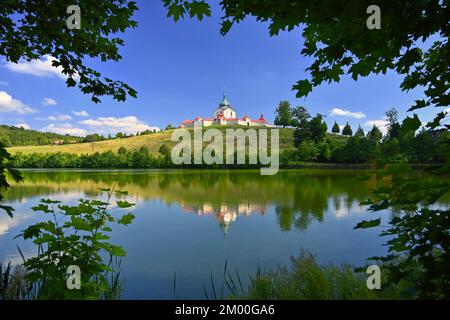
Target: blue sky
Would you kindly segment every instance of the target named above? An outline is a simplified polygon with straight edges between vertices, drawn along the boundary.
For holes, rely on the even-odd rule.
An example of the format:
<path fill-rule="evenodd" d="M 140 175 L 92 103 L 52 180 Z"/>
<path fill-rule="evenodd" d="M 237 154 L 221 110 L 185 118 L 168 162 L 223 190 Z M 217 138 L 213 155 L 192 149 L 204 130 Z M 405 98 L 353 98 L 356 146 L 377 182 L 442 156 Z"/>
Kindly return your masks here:
<path fill-rule="evenodd" d="M 135 18 L 139 27 L 124 34 L 125 46 L 120 49 L 123 59 L 118 63 L 103 63 L 90 60 L 89 65 L 99 70 L 107 77 L 125 81 L 138 91 L 138 99 L 129 98 L 124 104 L 104 97 L 101 104 L 92 103 L 89 96 L 84 95 L 76 89 L 66 87 L 64 79 L 43 60 L 37 63 L 13 66 L 0 59 L 0 124 L 21 125 L 39 130 L 82 135 L 93 132 L 112 133 L 119 131 L 138 131 L 150 127 L 164 127 L 168 124 L 179 125 L 182 120 L 198 116 L 211 117 L 221 98 L 225 86 L 230 100 L 239 117 L 246 115 L 256 118 L 263 114 L 269 121 L 273 121 L 274 111 L 280 100 L 289 100 L 293 106 L 300 104 L 306 106 L 312 114 L 319 113 L 324 114 L 330 129 L 335 120 L 342 125 L 348 121 L 355 129 L 360 123 L 365 130 L 373 123 L 382 124 L 384 112 L 392 107 L 396 107 L 402 117 L 414 100 L 423 96 L 421 89 L 405 93 L 398 88 L 402 78 L 393 73 L 382 76 L 373 76 L 355 81 L 348 77 L 343 78 L 339 84 L 324 85 L 316 89 L 306 99 L 296 99 L 291 87 L 298 81 L 307 77 L 306 69 L 310 61 L 300 55 L 302 40 L 299 29 L 283 33 L 276 37 L 269 37 L 266 25 L 250 19 L 234 27 L 226 37 L 220 35 L 220 9 L 214 6 L 213 16 L 201 22 L 185 19 L 176 23 L 167 18 L 161 1 L 137 1 L 140 9 Z"/>

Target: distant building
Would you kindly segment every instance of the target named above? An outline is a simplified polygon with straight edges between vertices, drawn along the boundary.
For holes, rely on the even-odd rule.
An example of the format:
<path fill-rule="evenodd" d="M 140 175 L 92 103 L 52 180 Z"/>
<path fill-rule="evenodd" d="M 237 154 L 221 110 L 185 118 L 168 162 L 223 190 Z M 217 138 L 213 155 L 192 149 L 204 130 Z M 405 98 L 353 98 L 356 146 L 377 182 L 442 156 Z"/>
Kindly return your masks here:
<path fill-rule="evenodd" d="M 224 93 L 222 102 L 220 103 L 219 107 L 215 110 L 213 118 L 207 118 L 197 117 L 193 120 L 186 120 L 181 123 L 181 127 L 194 127 L 195 125 L 204 126 L 204 127 L 214 125 L 239 125 L 243 126 L 264 127 L 272 127 L 265 119 L 262 114 L 259 119 L 252 119 L 246 115 L 242 118 L 237 118 L 235 110 L 231 106 L 227 98 L 226 93 Z"/>

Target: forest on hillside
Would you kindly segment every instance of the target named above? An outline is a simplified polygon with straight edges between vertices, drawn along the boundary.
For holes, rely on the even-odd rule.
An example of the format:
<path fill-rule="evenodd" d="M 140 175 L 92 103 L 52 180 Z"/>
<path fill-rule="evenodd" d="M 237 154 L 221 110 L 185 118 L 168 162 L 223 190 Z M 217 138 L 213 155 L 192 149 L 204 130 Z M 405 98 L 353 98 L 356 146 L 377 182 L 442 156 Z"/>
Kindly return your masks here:
<path fill-rule="evenodd" d="M 76 143 L 82 141 L 82 138 L 76 136 L 64 135 L 48 132 L 43 132 L 34 130 L 30 130 L 19 127 L 4 125 L 0 125 L 0 142 L 8 147 L 15 146 L 21 146 L 59 144 Z"/>

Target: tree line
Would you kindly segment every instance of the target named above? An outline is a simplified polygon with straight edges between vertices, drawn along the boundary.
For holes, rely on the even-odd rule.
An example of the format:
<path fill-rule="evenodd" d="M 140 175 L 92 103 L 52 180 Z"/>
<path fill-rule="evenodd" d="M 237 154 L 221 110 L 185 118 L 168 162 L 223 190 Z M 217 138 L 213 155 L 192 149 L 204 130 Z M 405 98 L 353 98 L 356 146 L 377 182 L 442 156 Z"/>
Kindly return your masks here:
<path fill-rule="evenodd" d="M 448 142 L 450 135 L 449 130 L 427 130 L 423 127 L 416 133 L 408 129 L 413 125 L 421 122 L 416 115 L 414 118 L 406 118 L 401 124 L 395 108 L 386 111 L 387 126 L 387 132 L 384 136 L 379 128 L 375 124 L 366 134 L 360 125 L 354 134 L 351 127 L 347 122 L 342 131 L 336 121 L 331 130 L 335 135 L 339 133 L 349 138 L 345 140 L 335 138 L 327 134 L 327 126 L 321 114 L 312 117 L 306 108 L 302 106 L 292 108 L 288 101 L 281 101 L 276 111 L 275 124 L 283 127 L 290 126 L 294 127 L 294 147 L 281 153 L 281 163 L 295 165 L 296 162 L 325 162 L 350 164 L 375 162 L 380 159 L 391 162 L 406 161 L 410 163 L 429 164 L 441 164 L 445 162 L 450 150 Z"/>
<path fill-rule="evenodd" d="M 0 140 L 6 147 L 17 146 L 33 146 L 38 145 L 61 144 L 74 143 L 81 142 L 82 138 L 74 136 L 68 135 L 63 135 L 55 133 L 47 132 L 42 132 L 34 130 L 30 130 L 19 127 L 4 125 L 0 125 Z"/>
<path fill-rule="evenodd" d="M 56 144 L 65 144 L 89 142 L 94 142 L 118 138 L 124 138 L 136 136 L 152 134 L 157 131 L 148 129 L 144 131 L 133 134 L 128 134 L 124 132 L 118 132 L 114 135 L 110 134 L 106 136 L 98 133 L 90 134 L 83 137 L 73 136 L 66 134 L 65 135 L 49 132 L 44 132 L 26 129 L 22 127 L 18 127 L 5 125 L 0 125 L 0 140 L 6 147 L 21 146 L 38 146 Z M 173 129 L 172 125 L 168 125 L 165 130 Z"/>

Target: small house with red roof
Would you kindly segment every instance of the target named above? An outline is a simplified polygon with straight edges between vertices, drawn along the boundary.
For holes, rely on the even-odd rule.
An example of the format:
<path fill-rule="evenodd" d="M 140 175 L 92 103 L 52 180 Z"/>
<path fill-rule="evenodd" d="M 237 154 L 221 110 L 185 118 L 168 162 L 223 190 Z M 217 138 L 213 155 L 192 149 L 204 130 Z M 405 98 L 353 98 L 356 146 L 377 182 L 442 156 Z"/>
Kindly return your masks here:
<path fill-rule="evenodd" d="M 236 125 L 258 127 L 272 127 L 265 119 L 262 114 L 258 119 L 252 119 L 246 115 L 242 118 L 238 118 L 235 111 L 230 104 L 227 98 L 226 92 L 224 93 L 222 101 L 217 108 L 214 113 L 214 118 L 207 118 L 197 117 L 193 120 L 186 120 L 181 123 L 181 128 L 187 127 L 202 126 L 204 127 L 214 125 Z"/>

